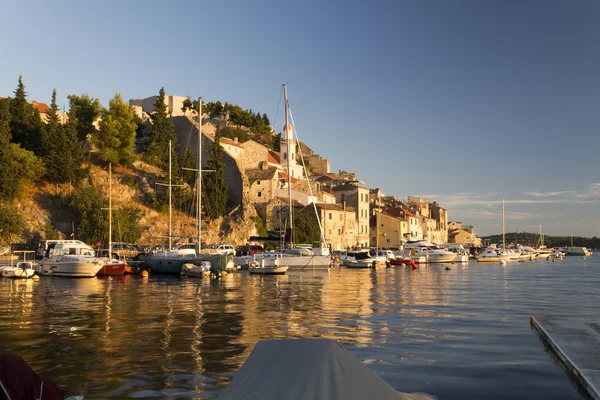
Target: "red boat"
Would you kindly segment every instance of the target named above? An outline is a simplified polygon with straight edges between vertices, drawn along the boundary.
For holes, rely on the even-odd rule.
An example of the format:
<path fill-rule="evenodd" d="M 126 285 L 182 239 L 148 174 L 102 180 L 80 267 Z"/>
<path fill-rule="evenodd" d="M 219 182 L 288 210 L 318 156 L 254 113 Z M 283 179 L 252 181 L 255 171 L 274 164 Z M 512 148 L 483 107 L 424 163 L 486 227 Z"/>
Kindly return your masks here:
<path fill-rule="evenodd" d="M 411 266 L 412 269 L 418 269 L 418 266 L 412 259 L 408 258 L 404 259 L 400 258 L 395 258 L 397 259 L 391 259 L 390 262 L 391 265 L 406 265 Z"/>
<path fill-rule="evenodd" d="M 124 261 L 116 260 L 113 259 L 109 261 L 98 271 L 97 276 L 115 276 L 124 275 L 126 271 L 127 266 Z"/>

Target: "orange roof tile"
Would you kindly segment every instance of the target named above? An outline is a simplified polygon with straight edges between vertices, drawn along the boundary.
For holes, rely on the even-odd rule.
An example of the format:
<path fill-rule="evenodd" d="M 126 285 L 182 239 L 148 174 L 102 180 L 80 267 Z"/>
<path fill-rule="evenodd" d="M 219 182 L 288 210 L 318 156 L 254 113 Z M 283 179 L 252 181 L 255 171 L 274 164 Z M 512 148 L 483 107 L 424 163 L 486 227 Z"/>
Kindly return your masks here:
<path fill-rule="evenodd" d="M 32 101 L 32 105 L 34 109 L 37 109 L 40 114 L 44 114 L 48 112 L 49 110 L 49 109 L 48 105 L 44 103 L 40 103 L 35 101 Z"/>
<path fill-rule="evenodd" d="M 280 164 L 280 153 L 278 152 L 272 151 L 268 151 L 268 163 Z"/>

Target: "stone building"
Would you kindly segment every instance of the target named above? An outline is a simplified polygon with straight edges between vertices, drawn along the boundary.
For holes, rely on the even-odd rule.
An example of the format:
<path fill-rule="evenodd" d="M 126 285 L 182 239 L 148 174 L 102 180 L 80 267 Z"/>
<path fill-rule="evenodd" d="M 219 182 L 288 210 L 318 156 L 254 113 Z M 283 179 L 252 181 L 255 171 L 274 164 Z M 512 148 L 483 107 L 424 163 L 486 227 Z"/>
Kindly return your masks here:
<path fill-rule="evenodd" d="M 344 204 L 355 209 L 357 218 L 357 241 L 356 245 L 367 247 L 369 244 L 369 189 L 365 187 L 350 183 L 333 186 L 332 191 L 336 198 L 336 203 Z"/>
<path fill-rule="evenodd" d="M 279 178 L 279 174 L 276 168 L 272 167 L 269 167 L 265 169 L 254 169 L 246 170 L 246 175 L 249 182 L 249 191 L 248 200 L 256 205 L 263 205 L 271 201 L 276 196 L 274 195 L 278 190 L 280 186 Z"/>
<path fill-rule="evenodd" d="M 188 97 L 178 96 L 165 96 L 164 102 L 167 107 L 167 112 L 173 117 L 187 115 L 182 111 L 183 103 Z M 149 115 L 156 109 L 154 105 L 158 97 L 159 96 L 152 96 L 147 98 L 141 99 L 129 99 L 129 106 L 137 106 L 141 107 L 141 111 Z M 134 108 L 135 113 L 139 113 L 138 108 Z M 142 114 L 138 114 L 142 119 Z M 197 115 L 197 112 L 194 113 Z"/>
<path fill-rule="evenodd" d="M 299 142 L 299 149 L 305 161 L 308 170 L 310 175 L 317 175 L 328 174 L 330 171 L 330 161 L 314 153 L 314 151 L 310 148 L 303 142 Z"/>
<path fill-rule="evenodd" d="M 475 230 L 473 226 L 466 226 L 461 223 L 463 222 L 454 221 L 448 223 L 448 243 L 456 243 L 478 247 L 482 246 L 481 245 L 481 239 L 476 236 Z"/>
<path fill-rule="evenodd" d="M 376 210 L 375 214 L 370 217 L 370 245 L 384 248 L 395 247 L 401 248 L 409 232 L 407 219 L 397 217 L 388 212 Z"/>
<path fill-rule="evenodd" d="M 314 207 L 316 207 L 323 230 L 325 241 L 334 250 L 346 249 L 355 245 L 358 240 L 356 225 L 356 213 L 355 209 L 338 204 L 317 203 L 306 206 L 314 217 Z"/>

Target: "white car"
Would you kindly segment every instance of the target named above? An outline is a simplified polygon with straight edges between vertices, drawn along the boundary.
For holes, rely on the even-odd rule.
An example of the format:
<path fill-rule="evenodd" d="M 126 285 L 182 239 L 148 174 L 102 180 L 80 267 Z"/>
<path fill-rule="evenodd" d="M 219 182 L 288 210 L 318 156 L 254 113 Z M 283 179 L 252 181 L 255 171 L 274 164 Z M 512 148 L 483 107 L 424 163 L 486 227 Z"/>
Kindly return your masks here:
<path fill-rule="evenodd" d="M 213 245 L 207 246 L 208 248 L 215 249 L 218 253 L 223 254 L 229 254 L 233 255 L 235 254 L 235 250 L 233 246 L 232 245 L 224 244 L 217 244 Z"/>

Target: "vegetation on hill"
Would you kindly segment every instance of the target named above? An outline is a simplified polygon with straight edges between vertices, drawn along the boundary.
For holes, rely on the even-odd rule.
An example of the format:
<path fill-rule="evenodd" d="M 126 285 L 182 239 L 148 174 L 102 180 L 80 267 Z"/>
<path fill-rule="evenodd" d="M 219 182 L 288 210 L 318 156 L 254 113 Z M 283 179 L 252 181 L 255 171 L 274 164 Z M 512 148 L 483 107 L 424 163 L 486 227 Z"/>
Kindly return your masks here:
<path fill-rule="evenodd" d="M 506 244 L 512 243 L 533 246 L 538 246 L 541 242 L 541 237 L 539 233 L 517 232 L 505 233 Z M 553 236 L 543 235 L 543 244 L 547 247 L 562 247 L 571 246 L 571 236 Z M 589 249 L 600 249 L 600 238 L 594 237 L 590 238 L 582 237 L 573 237 L 573 246 L 578 247 L 586 247 Z M 481 240 L 491 243 L 502 243 L 502 234 L 498 235 L 493 235 L 482 237 Z"/>

